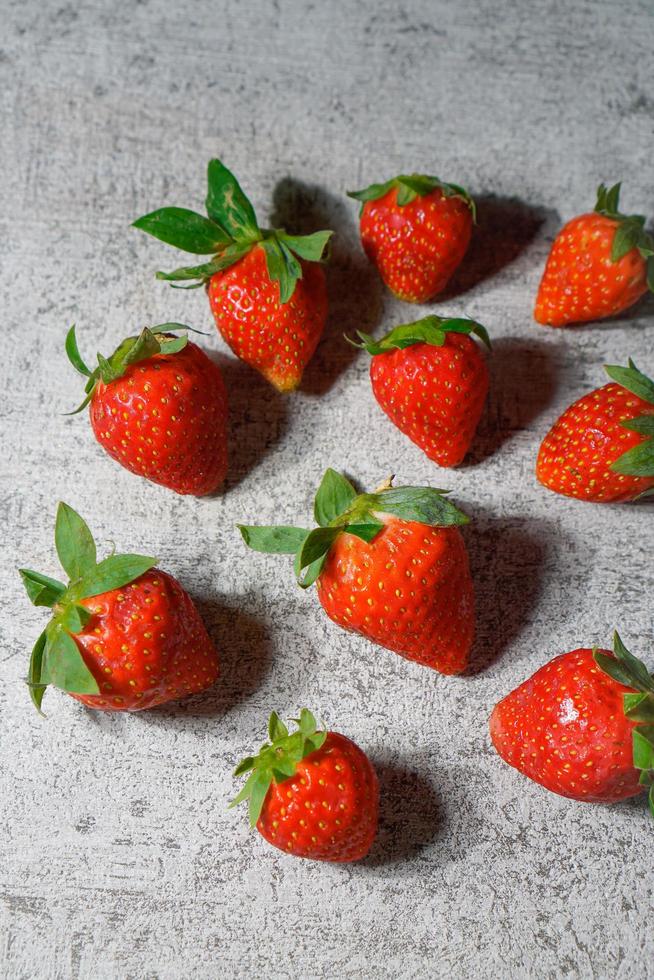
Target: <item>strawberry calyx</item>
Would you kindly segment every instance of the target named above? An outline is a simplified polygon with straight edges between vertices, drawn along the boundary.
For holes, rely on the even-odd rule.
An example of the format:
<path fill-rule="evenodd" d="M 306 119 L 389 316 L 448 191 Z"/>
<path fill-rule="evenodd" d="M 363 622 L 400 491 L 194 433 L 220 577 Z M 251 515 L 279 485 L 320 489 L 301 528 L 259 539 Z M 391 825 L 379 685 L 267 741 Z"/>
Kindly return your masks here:
<path fill-rule="evenodd" d="M 629 652 L 616 631 L 614 635 L 614 658 L 597 650 L 593 650 L 593 658 L 602 671 L 617 682 L 634 689 L 637 693 L 628 693 L 623 695 L 623 709 L 626 717 L 637 724 L 632 731 L 633 757 L 634 768 L 640 770 L 640 784 L 649 788 L 648 799 L 650 811 L 654 817 L 654 678 L 643 663 Z"/>
<path fill-rule="evenodd" d="M 631 249 L 636 248 L 641 256 L 647 263 L 647 283 L 649 290 L 654 292 L 654 237 L 644 230 L 646 218 L 641 215 L 624 215 L 619 210 L 619 197 L 621 186 L 620 182 L 608 188 L 602 183 L 597 189 L 597 200 L 594 211 L 618 223 L 612 245 L 611 256 L 611 261 L 615 263 L 625 256 Z"/>
<path fill-rule="evenodd" d="M 392 476 L 373 492 L 359 494 L 345 476 L 330 468 L 324 474 L 314 500 L 314 517 L 318 527 L 310 529 L 287 526 L 261 526 L 237 525 L 247 546 L 258 552 L 294 555 L 294 568 L 297 581 L 301 588 L 309 588 L 319 576 L 331 547 L 341 533 L 353 534 L 368 543 L 372 542 L 384 527 L 383 515 L 392 515 L 404 520 L 440 527 L 464 525 L 469 522 L 469 518 L 445 498 L 449 491 L 428 487 L 392 487 Z"/>
<path fill-rule="evenodd" d="M 396 200 L 397 205 L 402 207 L 412 202 L 418 197 L 424 197 L 439 188 L 444 197 L 459 197 L 469 208 L 476 223 L 476 206 L 473 199 L 466 189 L 459 185 L 442 181 L 438 177 L 413 173 L 409 175 L 399 175 L 382 183 L 374 183 L 359 191 L 348 191 L 346 195 L 361 202 L 360 215 L 366 202 L 378 199 L 393 189 L 397 189 Z"/>
<path fill-rule="evenodd" d="M 129 584 L 157 564 L 155 558 L 131 554 L 113 554 L 98 562 L 95 542 L 88 527 L 79 514 L 65 503 L 59 503 L 55 523 L 55 545 L 60 562 L 69 579 L 67 584 L 29 569 L 21 568 L 19 572 L 30 601 L 36 606 L 44 606 L 52 610 L 52 617 L 32 650 L 27 680 L 31 698 L 39 713 L 46 688 L 50 685 L 75 694 L 100 694 L 97 682 L 86 665 L 73 636 L 82 632 L 92 615 L 80 601 Z"/>
<path fill-rule="evenodd" d="M 621 474 L 643 478 L 654 477 L 654 382 L 639 370 L 630 358 L 627 367 L 616 365 L 605 365 L 605 370 L 608 376 L 624 388 L 653 406 L 653 412 L 623 421 L 621 425 L 626 429 L 637 432 L 645 437 L 643 441 L 623 454 L 611 464 L 611 469 Z M 639 496 L 651 495 L 654 490 L 648 490 Z"/>
<path fill-rule="evenodd" d="M 424 343 L 434 346 L 444 346 L 448 333 L 454 333 L 478 336 L 490 350 L 491 344 L 487 330 L 476 321 L 465 318 L 444 318 L 434 315 L 430 315 L 414 322 L 398 325 L 380 340 L 376 340 L 373 336 L 357 330 L 361 343 L 345 338 L 354 346 L 365 350 L 372 355 L 384 354 L 396 349 L 405 349 L 415 344 Z"/>
<path fill-rule="evenodd" d="M 87 378 L 85 389 L 86 397 L 77 409 L 67 414 L 74 415 L 83 410 L 89 402 L 99 381 L 109 384 L 123 376 L 129 366 L 158 354 L 173 354 L 183 349 L 189 341 L 186 333 L 180 336 L 171 335 L 170 331 L 181 329 L 186 330 L 193 329 L 183 324 L 175 323 L 166 323 L 151 328 L 145 327 L 137 337 L 125 338 L 108 359 L 97 353 L 98 366 L 92 371 L 86 364 L 80 354 L 77 342 L 75 325 L 71 326 L 66 337 L 65 348 L 69 361 L 81 375 Z"/>
<path fill-rule="evenodd" d="M 177 288 L 200 288 L 215 274 L 230 267 L 259 245 L 264 248 L 269 279 L 278 283 L 281 304 L 289 301 L 302 274 L 301 260 L 319 262 L 325 260 L 329 240 L 333 232 L 326 230 L 303 236 L 288 235 L 284 229 L 261 229 L 252 205 L 232 173 L 216 158 L 208 163 L 208 191 L 205 204 L 208 217 L 183 208 L 164 207 L 137 219 L 133 226 L 168 244 L 193 254 L 213 256 L 209 261 L 198 265 L 181 267 L 170 272 L 157 272 L 156 277 L 173 285 L 179 282 L 190 283 Z"/>
<path fill-rule="evenodd" d="M 238 764 L 233 775 L 237 777 L 249 772 L 249 777 L 236 798 L 228 805 L 231 809 L 247 799 L 249 804 L 249 818 L 251 827 L 256 826 L 269 788 L 273 783 L 278 784 L 293 776 L 296 771 L 298 763 L 322 747 L 327 737 L 327 731 L 318 729 L 315 717 L 308 709 L 302 708 L 299 719 L 293 719 L 298 726 L 298 730 L 289 734 L 288 728 L 280 719 L 276 712 L 271 713 L 268 725 L 269 741 L 262 746 L 257 755 L 245 758 Z"/>

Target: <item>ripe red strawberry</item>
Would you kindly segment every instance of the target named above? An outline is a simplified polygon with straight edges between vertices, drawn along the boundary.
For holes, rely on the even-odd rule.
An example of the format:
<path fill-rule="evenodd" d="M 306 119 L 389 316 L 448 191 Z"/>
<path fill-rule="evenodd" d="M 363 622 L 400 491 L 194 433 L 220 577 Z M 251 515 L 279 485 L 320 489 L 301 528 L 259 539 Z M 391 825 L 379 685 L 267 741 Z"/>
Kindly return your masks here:
<path fill-rule="evenodd" d="M 537 322 L 556 327 L 602 319 L 621 312 L 633 304 L 649 289 L 654 291 L 654 239 L 644 231 L 645 218 L 638 215 L 625 216 L 618 211 L 620 183 L 609 189 L 600 184 L 595 211 L 574 218 L 566 224 L 556 237 L 549 255 L 537 295 L 534 316 Z"/>
<path fill-rule="evenodd" d="M 416 322 L 396 327 L 380 341 L 359 331 L 360 345 L 372 355 L 370 374 L 373 392 L 380 406 L 393 423 L 426 453 L 428 457 L 442 466 L 456 466 L 463 460 L 472 441 L 483 407 L 489 384 L 486 362 L 470 335 L 474 333 L 490 347 L 488 335 L 484 327 L 468 319 L 443 319 L 436 316 L 428 316 Z"/>
<path fill-rule="evenodd" d="M 539 452 L 536 471 L 538 480 L 545 486 L 561 494 L 595 502 L 613 502 L 630 501 L 654 491 L 654 382 L 639 371 L 630 359 L 628 367 L 606 366 L 605 370 L 613 382 L 589 393 L 570 406 L 557 421 L 544 439 Z"/>
<path fill-rule="evenodd" d="M 62 502 L 58 507 L 55 530 L 55 542 L 60 561 L 70 581 L 66 584 L 25 568 L 19 571 L 32 604 L 51 608 L 53 616 L 33 648 L 27 682 L 34 705 L 39 709 L 48 684 L 62 689 L 88 707 L 106 711 L 141 710 L 201 691 L 214 684 L 219 672 L 218 655 L 190 597 L 173 577 L 154 568 L 155 558 L 128 554 L 113 554 L 98 563 L 95 543 L 87 525 L 75 511 Z"/>
<path fill-rule="evenodd" d="M 577 649 L 554 658 L 495 706 L 490 721 L 491 738 L 498 753 L 508 764 L 554 793 L 580 801 L 609 803 L 639 794 L 646 785 L 650 787 L 650 806 L 654 809 L 654 681 L 643 664 L 628 652 L 616 632 L 614 639 L 615 656 L 606 650 Z"/>
<path fill-rule="evenodd" d="M 373 493 L 358 495 L 346 478 L 328 468 L 317 493 L 314 506 L 315 519 L 320 526 L 312 531 L 288 526 L 263 527 L 238 525 L 247 545 L 260 552 L 295 554 L 295 569 L 299 584 L 305 588 L 316 582 L 319 599 L 328 616 L 339 625 L 401 655 L 446 674 L 460 673 L 466 666 L 474 632 L 474 597 L 466 549 L 457 525 L 466 524 L 468 519 L 442 496 L 445 491 L 424 487 L 392 488 L 389 481 Z"/>
<path fill-rule="evenodd" d="M 458 185 L 444 183 L 435 177 L 415 174 L 399 176 L 381 184 L 374 184 L 363 190 L 347 194 L 362 203 L 360 214 L 360 231 L 362 244 L 370 260 L 376 265 L 385 284 L 399 299 L 420 303 L 427 301 L 443 290 L 462 259 L 468 247 L 475 218 L 475 204 L 468 192 Z"/>
<path fill-rule="evenodd" d="M 165 324 L 150 330 L 146 327 L 138 337 L 125 340 L 108 360 L 98 354 L 98 366 L 92 373 L 80 357 L 73 326 L 67 336 L 66 349 L 73 366 L 87 378 L 87 396 L 77 412 L 90 403 L 90 419 L 97 440 L 110 456 L 130 471 L 182 494 L 205 495 L 215 490 L 224 480 L 227 468 L 227 396 L 220 371 L 202 350 L 182 336 L 172 336 L 167 331 L 179 324 Z"/>
<path fill-rule="evenodd" d="M 260 229 L 252 206 L 234 177 L 219 160 L 213 159 L 208 166 L 207 218 L 182 208 L 163 208 L 138 219 L 134 226 L 169 244 L 191 253 L 213 256 L 210 261 L 200 265 L 177 269 L 170 273 L 157 273 L 157 278 L 172 281 L 195 281 L 195 286 L 206 285 L 217 328 L 234 353 L 257 370 L 281 391 L 290 391 L 297 387 L 323 331 L 327 314 L 327 293 L 324 273 L 321 264 L 332 231 L 322 231 L 306 236 L 291 236 L 282 229 Z"/>
<path fill-rule="evenodd" d="M 362 750 L 346 737 L 334 732 L 318 731 L 314 716 L 306 709 L 302 709 L 298 722 L 299 730 L 291 734 L 274 711 L 269 720 L 270 743 L 266 743 L 256 756 L 244 759 L 235 770 L 235 777 L 249 772 L 248 781 L 230 806 L 248 799 L 250 822 L 270 844 L 294 856 L 330 862 L 352 862 L 363 858 L 369 851 L 377 832 L 379 791 L 377 777 L 372 765 Z"/>

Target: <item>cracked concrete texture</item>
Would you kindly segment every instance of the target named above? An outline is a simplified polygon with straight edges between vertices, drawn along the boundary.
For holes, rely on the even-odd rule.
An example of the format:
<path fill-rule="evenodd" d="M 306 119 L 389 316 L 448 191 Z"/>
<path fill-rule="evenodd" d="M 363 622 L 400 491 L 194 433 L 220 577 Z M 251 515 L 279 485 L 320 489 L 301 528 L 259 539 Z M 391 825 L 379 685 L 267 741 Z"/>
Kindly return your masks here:
<path fill-rule="evenodd" d="M 598 182 L 623 179 L 625 207 L 652 215 L 651 156 L 654 104 L 651 6 L 646 2 L 485 0 L 288 2 L 0 0 L 1 255 L 4 323 L 1 508 L 4 527 L 2 739 L 2 975 L 13 978 L 351 977 L 638 978 L 653 977 L 648 817 L 640 800 L 611 808 L 576 804 L 547 794 L 503 765 L 489 747 L 485 721 L 496 700 L 553 654 L 580 644 L 607 643 L 616 625 L 633 650 L 651 661 L 653 504 L 601 509 L 557 498 L 534 484 L 534 454 L 553 417 L 584 390 L 603 382 L 601 364 L 631 357 L 653 372 L 651 301 L 608 323 L 561 332 L 539 329 L 531 319 L 533 297 L 548 247 L 561 221 L 590 206 Z M 340 467 L 369 487 L 392 469 L 403 483 L 446 485 L 475 520 L 466 533 L 478 595 L 477 670 L 467 678 L 442 678 L 340 631 L 325 618 L 313 593 L 296 590 L 286 558 L 245 553 L 234 523 L 305 520 L 313 491 L 326 465 Z M 356 245 L 355 207 L 342 191 L 409 168 L 462 182 L 481 198 L 479 231 L 469 259 L 439 310 L 477 316 L 495 337 L 492 395 L 469 462 L 457 471 L 440 472 L 385 420 L 368 391 L 367 358 L 342 343 L 343 331 L 382 329 L 416 314 L 384 293 Z M 152 554 L 192 592 L 223 655 L 223 678 L 211 693 L 172 707 L 129 717 L 93 715 L 55 691 L 46 696 L 47 721 L 36 717 L 21 681 L 43 614 L 28 605 L 14 569 L 18 563 L 55 574 L 52 526 L 56 500 L 64 499 L 86 516 L 100 541 Z M 161 204 L 201 205 L 206 160 L 219 154 L 238 175 L 258 210 L 302 231 L 328 224 L 339 232 L 330 277 L 332 310 L 328 330 L 298 395 L 281 398 L 228 355 L 214 332 L 204 294 L 175 292 L 152 278 L 179 256 L 129 229 L 131 219 Z M 182 499 L 125 473 L 102 454 L 83 418 L 62 418 L 80 399 L 80 384 L 61 353 L 66 326 L 76 321 L 83 352 L 106 351 L 139 325 L 177 319 L 212 332 L 202 343 L 221 357 L 232 403 L 232 467 L 226 493 L 206 500 Z M 249 830 L 243 812 L 227 811 L 233 763 L 261 740 L 270 707 L 291 716 L 303 703 L 358 742 L 378 764 L 383 794 L 380 840 L 368 861 L 348 868 L 309 864 L 279 855 Z"/>

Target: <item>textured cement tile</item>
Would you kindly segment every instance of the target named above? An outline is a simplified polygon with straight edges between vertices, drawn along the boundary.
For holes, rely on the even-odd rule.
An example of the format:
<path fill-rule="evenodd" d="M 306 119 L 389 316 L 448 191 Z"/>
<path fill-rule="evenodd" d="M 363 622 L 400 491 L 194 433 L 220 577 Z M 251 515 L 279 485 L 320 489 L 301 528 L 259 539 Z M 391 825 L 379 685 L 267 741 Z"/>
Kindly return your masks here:
<path fill-rule="evenodd" d="M 495 700 L 552 654 L 581 643 L 606 642 L 616 625 L 636 652 L 651 657 L 653 505 L 600 509 L 555 498 L 535 486 L 535 451 L 553 416 L 583 390 L 602 381 L 601 363 L 632 357 L 654 371 L 651 301 L 606 325 L 555 333 L 537 327 L 530 318 L 533 296 L 550 241 L 561 221 L 592 204 L 596 183 L 623 179 L 625 206 L 652 215 L 653 14 L 650 2 L 472 2 L 277 2 L 0 0 L 0 171 L 3 175 L 0 239 L 5 343 L 2 362 L 0 513 L 4 524 L 0 800 L 2 804 L 2 975 L 13 978 L 359 977 L 642 978 L 652 975 L 650 822 L 641 804 L 594 808 L 551 797 L 506 769 L 489 748 L 485 721 Z M 312 595 L 295 590 L 286 560 L 244 553 L 234 522 L 300 519 L 323 469 L 331 463 L 369 485 L 392 470 L 404 482 L 445 483 L 476 520 L 466 533 L 479 595 L 477 672 L 465 679 L 443 679 L 335 629 Z M 480 317 L 496 338 L 491 399 L 468 466 L 441 473 L 387 423 L 370 396 L 366 360 L 341 342 L 342 331 L 382 329 L 415 313 L 384 295 L 357 247 L 354 209 L 343 190 L 411 167 L 465 183 L 480 197 L 484 231 L 442 310 Z M 135 717 L 94 717 L 55 692 L 47 696 L 48 721 L 35 717 L 21 682 L 41 617 L 25 602 L 14 567 L 19 563 L 53 572 L 52 519 L 60 497 L 86 515 L 100 540 L 151 552 L 195 594 L 223 655 L 224 676 L 213 692 L 184 704 Z M 167 289 L 150 275 L 177 256 L 128 228 L 131 219 L 162 203 L 201 204 L 206 160 L 219 153 L 237 173 L 259 209 L 302 231 L 329 224 L 339 232 L 330 279 L 333 314 L 301 393 L 283 400 L 231 359 L 212 328 L 205 297 Z M 84 420 L 61 417 L 80 399 L 78 381 L 61 356 L 65 327 L 76 321 L 84 351 L 105 350 L 139 325 L 175 319 L 212 331 L 205 342 L 223 363 L 232 398 L 232 467 L 227 492 L 207 500 L 178 499 L 119 470 L 94 444 Z M 306 702 L 361 744 L 380 766 L 384 798 L 380 841 L 369 861 L 357 867 L 323 867 L 286 859 L 248 832 L 242 812 L 227 812 L 233 762 L 261 738 L 270 706 L 288 714 Z"/>

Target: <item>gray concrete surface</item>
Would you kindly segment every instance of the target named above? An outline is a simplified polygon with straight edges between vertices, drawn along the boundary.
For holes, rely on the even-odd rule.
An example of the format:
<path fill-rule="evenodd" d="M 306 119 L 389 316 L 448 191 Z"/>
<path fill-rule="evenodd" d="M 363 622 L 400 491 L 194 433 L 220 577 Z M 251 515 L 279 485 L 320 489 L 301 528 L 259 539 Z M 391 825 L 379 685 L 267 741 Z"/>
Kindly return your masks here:
<path fill-rule="evenodd" d="M 2 771 L 2 976 L 78 978 L 637 978 L 653 976 L 651 824 L 640 802 L 606 808 L 566 802 L 517 777 L 490 750 L 485 721 L 495 701 L 550 656 L 583 643 L 606 643 L 617 625 L 632 648 L 652 662 L 653 504 L 602 509 L 554 497 L 537 486 L 532 475 L 536 448 L 554 416 L 584 389 L 602 382 L 602 364 L 632 357 L 654 372 L 652 303 L 646 301 L 615 322 L 558 333 L 531 320 L 532 301 L 551 238 L 562 220 L 592 205 L 596 183 L 623 179 L 626 207 L 654 214 L 651 173 L 654 103 L 650 2 L 386 2 L 277 2 L 0 0 L 2 356 Z M 322 614 L 314 594 L 295 589 L 287 560 L 245 553 L 234 522 L 302 519 L 324 467 L 341 467 L 369 486 L 392 470 L 402 482 L 446 485 L 475 519 L 467 535 L 478 594 L 477 671 L 467 678 L 442 678 L 337 630 Z M 468 185 L 481 199 L 482 226 L 466 267 L 443 310 L 480 317 L 495 337 L 492 396 L 469 463 L 456 472 L 440 472 L 384 420 L 369 392 L 366 359 L 341 342 L 343 330 L 382 329 L 415 313 L 385 295 L 357 248 L 354 207 L 341 192 L 408 168 L 432 172 Z M 34 714 L 21 680 L 43 616 L 28 605 L 14 569 L 18 563 L 55 573 L 51 522 L 60 497 L 82 511 L 101 541 L 156 554 L 196 597 L 223 656 L 223 679 L 207 696 L 135 717 L 90 714 L 56 691 L 46 697 L 47 721 Z M 179 293 L 152 279 L 154 269 L 175 264 L 176 254 L 128 228 L 132 218 L 162 203 L 201 205 L 206 160 L 220 154 L 241 178 L 263 219 L 272 209 L 291 227 L 310 229 L 328 222 L 339 232 L 330 279 L 330 326 L 299 394 L 282 399 L 226 355 L 201 292 Z M 207 500 L 179 499 L 122 471 L 95 446 L 86 420 L 61 417 L 80 400 L 80 384 L 62 355 L 65 327 L 75 320 L 84 352 L 106 351 L 135 328 L 173 318 L 212 331 L 203 342 L 221 358 L 232 397 L 232 466 L 227 492 Z M 307 864 L 278 854 L 247 829 L 245 813 L 225 809 L 235 790 L 230 768 L 261 738 L 271 706 L 288 716 L 306 703 L 362 745 L 378 763 L 383 790 L 381 831 L 374 854 L 358 867 Z"/>

